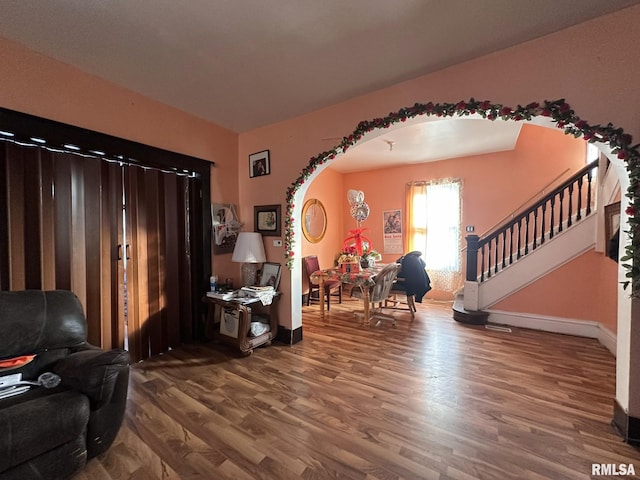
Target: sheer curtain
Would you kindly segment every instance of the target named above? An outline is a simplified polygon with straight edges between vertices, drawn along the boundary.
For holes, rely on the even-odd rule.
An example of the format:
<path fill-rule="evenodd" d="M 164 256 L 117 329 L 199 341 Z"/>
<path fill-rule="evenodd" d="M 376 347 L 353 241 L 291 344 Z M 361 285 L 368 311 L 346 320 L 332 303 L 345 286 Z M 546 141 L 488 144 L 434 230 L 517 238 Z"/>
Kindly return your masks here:
<path fill-rule="evenodd" d="M 463 282 L 461 271 L 461 235 L 460 231 L 461 213 L 461 180 L 448 178 L 429 182 L 415 182 L 407 186 L 407 204 L 408 230 L 406 251 L 418 250 L 422 252 L 432 284 L 435 289 L 453 293 L 462 286 Z"/>

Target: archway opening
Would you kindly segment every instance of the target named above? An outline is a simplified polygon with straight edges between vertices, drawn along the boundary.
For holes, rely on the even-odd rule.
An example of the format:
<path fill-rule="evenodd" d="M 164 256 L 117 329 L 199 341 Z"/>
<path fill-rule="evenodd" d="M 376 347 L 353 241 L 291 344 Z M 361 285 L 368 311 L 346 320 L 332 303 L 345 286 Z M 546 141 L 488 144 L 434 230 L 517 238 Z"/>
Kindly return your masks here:
<path fill-rule="evenodd" d="M 389 129 L 402 127 L 405 123 L 425 119 L 443 119 L 449 117 L 474 117 L 494 121 L 498 120 L 530 123 L 545 127 L 563 130 L 565 133 L 592 143 L 609 159 L 618 176 L 622 190 L 629 190 L 629 178 L 633 176 L 633 169 L 628 166 L 637 164 L 640 157 L 636 147 L 631 146 L 631 137 L 622 130 L 609 124 L 592 126 L 580 119 L 564 100 L 545 101 L 541 104 L 534 102 L 514 108 L 489 102 L 472 100 L 445 104 L 434 103 L 418 104 L 391 113 L 385 117 L 359 123 L 355 130 L 334 147 L 313 157 L 288 189 L 285 222 L 285 253 L 287 264 L 291 270 L 292 295 L 291 299 L 292 329 L 302 326 L 301 279 L 301 268 L 294 268 L 301 254 L 300 244 L 302 236 L 299 218 L 304 197 L 310 183 L 335 159 L 345 154 L 352 146 L 369 141 Z M 628 261 L 620 266 L 630 272 L 631 294 L 635 292 L 637 272 L 633 266 L 636 249 L 632 242 L 626 241 L 622 257 Z M 637 204 L 635 197 L 624 196 L 621 208 L 622 221 L 626 220 L 627 216 Z M 629 230 L 634 230 L 635 225 L 632 217 Z"/>

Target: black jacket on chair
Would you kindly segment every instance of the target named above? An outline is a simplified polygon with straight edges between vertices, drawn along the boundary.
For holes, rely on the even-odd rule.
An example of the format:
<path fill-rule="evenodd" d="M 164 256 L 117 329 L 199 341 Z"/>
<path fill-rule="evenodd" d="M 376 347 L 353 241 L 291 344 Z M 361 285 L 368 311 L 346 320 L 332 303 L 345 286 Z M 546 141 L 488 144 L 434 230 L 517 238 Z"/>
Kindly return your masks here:
<path fill-rule="evenodd" d="M 408 295 L 413 295 L 416 302 L 421 303 L 424 296 L 432 289 L 430 279 L 426 271 L 426 264 L 421 257 L 421 252 L 417 251 L 413 251 L 404 255 L 397 260 L 397 263 L 401 263 L 402 267 L 398 275 L 398 286 L 402 286 Z"/>
<path fill-rule="evenodd" d="M 36 357 L 21 366 L 0 369 L 0 380 L 8 375 L 22 373 L 22 379 L 34 381 L 44 372 L 52 372 L 61 378 L 60 384 L 51 388 L 33 386 L 26 392 L 0 400 L 0 480 L 57 479 L 68 479 L 83 468 L 87 460 L 107 450 L 118 433 L 125 411 L 129 373 L 129 356 L 127 351 L 118 349 L 104 350 L 87 343 L 87 324 L 80 301 L 72 292 L 60 290 L 52 291 L 27 290 L 12 292 L 0 292 L 0 360 L 9 363 L 15 360 L 19 366 L 21 357 Z"/>

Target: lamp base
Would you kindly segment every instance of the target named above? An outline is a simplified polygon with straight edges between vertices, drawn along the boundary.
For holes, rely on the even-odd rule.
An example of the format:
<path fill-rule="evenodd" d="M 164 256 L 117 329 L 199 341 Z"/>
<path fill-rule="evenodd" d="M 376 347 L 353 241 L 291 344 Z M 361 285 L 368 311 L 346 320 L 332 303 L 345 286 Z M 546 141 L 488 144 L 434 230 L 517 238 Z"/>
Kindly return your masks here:
<path fill-rule="evenodd" d="M 252 286 L 256 285 L 257 275 L 257 264 L 251 263 L 243 263 L 241 267 L 242 278 L 243 286 Z"/>

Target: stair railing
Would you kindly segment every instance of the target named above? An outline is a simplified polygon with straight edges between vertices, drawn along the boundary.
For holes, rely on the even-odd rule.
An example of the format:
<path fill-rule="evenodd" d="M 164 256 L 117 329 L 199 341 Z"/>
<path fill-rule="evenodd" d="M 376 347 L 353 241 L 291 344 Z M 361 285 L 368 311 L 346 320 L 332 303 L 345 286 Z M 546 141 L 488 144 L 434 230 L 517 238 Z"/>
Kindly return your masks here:
<path fill-rule="evenodd" d="M 592 190 L 592 180 L 599 161 L 594 161 L 584 167 L 541 199 L 481 238 L 477 235 L 467 235 L 466 280 L 482 282 L 531 252 L 558 234 L 592 213 L 595 197 Z"/>

